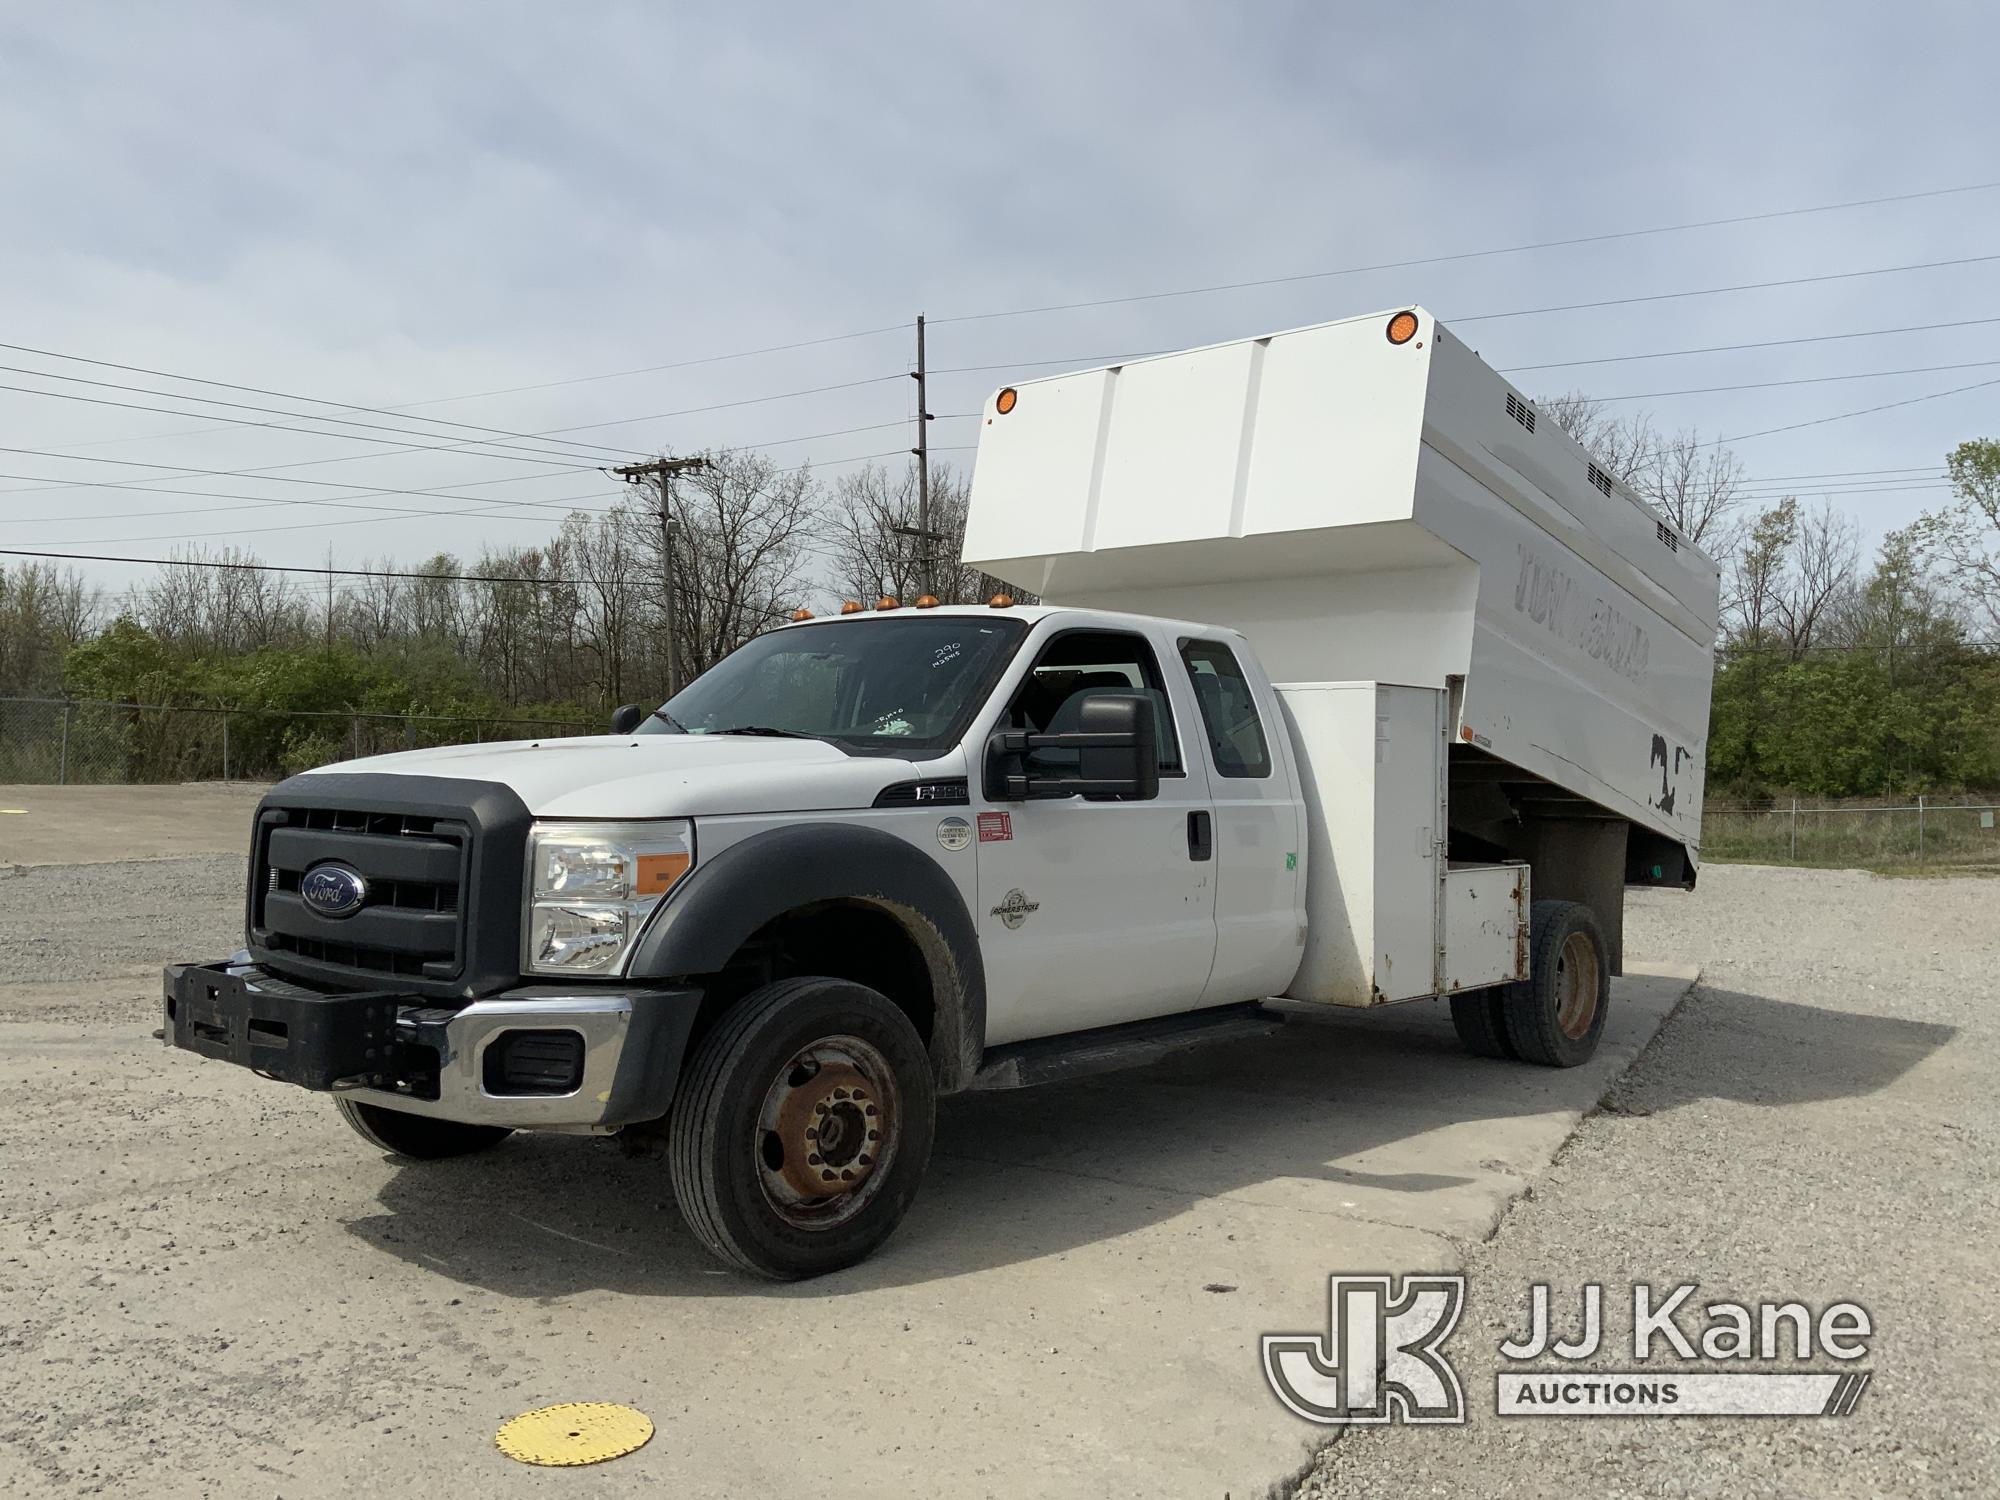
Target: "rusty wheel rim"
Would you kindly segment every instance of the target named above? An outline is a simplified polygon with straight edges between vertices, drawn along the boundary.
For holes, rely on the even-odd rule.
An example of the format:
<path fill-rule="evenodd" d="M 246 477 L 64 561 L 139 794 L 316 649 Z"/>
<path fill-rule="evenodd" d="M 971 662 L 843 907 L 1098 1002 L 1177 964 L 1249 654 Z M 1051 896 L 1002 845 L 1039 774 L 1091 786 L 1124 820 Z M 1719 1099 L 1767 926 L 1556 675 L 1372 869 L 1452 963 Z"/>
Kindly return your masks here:
<path fill-rule="evenodd" d="M 860 1213 L 880 1190 L 901 1139 L 901 1097 L 887 1059 L 875 1046 L 857 1037 L 842 1035 L 820 1039 L 799 1050 L 777 1071 L 760 1107 L 754 1142 L 760 1186 L 768 1203 L 787 1223 L 802 1229 L 827 1229 L 843 1223 Z"/>
<path fill-rule="evenodd" d="M 1596 949 L 1584 932 L 1571 932 L 1558 952 L 1555 977 L 1558 1027 L 1569 1040 L 1581 1041 L 1589 1034 L 1598 1010 L 1599 968 Z"/>

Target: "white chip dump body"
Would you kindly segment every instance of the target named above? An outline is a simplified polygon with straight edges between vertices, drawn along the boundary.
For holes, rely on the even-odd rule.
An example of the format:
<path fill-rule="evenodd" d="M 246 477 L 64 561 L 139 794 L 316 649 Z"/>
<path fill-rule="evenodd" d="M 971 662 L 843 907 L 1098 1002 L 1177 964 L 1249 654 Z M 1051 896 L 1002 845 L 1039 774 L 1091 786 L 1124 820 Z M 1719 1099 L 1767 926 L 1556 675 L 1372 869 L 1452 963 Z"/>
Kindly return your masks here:
<path fill-rule="evenodd" d="M 1717 565 L 1617 482 L 1452 332 L 1418 308 L 1412 337 L 1389 342 L 1390 312 L 1019 384 L 1009 413 L 985 404 L 964 558 L 1048 601 L 1218 622 L 1243 632 L 1279 684 L 1370 681 L 1444 690 L 1449 736 L 1685 847 L 1690 862 L 1697 852 L 1718 590 Z"/>

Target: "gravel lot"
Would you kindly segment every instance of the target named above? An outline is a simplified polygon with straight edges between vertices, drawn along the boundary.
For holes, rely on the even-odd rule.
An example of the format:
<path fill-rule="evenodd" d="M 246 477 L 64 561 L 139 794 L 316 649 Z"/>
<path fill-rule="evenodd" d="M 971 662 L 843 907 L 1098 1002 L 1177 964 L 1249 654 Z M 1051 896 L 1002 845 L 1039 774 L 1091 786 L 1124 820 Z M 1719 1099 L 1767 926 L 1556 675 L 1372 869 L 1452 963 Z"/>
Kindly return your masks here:
<path fill-rule="evenodd" d="M 2000 1237 L 1991 966 L 2000 883 L 1713 866 L 1697 895 L 1635 894 L 1627 931 L 1632 960 L 1700 960 L 1705 981 L 1564 1149 L 1493 1233 L 1432 1229 L 1432 1265 L 1455 1249 L 1471 1276 L 1473 1304 L 1452 1345 L 1474 1413 L 1466 1429 L 1355 1430 L 1324 1450 L 1297 1492 L 1310 1496 L 1992 1495 L 2000 1492 L 1991 1254 Z M 161 956 L 223 953 L 237 938 L 242 861 L 226 856 L 0 871 L 0 1024 L 30 1023 L 0 1034 L 10 1129 L 0 1143 L 0 1489 L 126 1494 L 130 1463 L 152 1457 L 151 1493 L 304 1495 L 325 1492 L 292 1476 L 354 1472 L 332 1434 L 352 1428 L 378 1451 L 424 1450 L 440 1428 L 472 1441 L 501 1412 L 584 1393 L 546 1391 L 547 1349 L 596 1349 L 601 1360 L 659 1360 L 698 1329 L 713 1348 L 787 1316 L 788 1300 L 716 1280 L 662 1318 L 661 1290 L 713 1272 L 640 1238 L 670 1207 L 606 1203 L 617 1158 L 594 1158 L 557 1227 L 450 1192 L 451 1227 L 422 1184 L 362 1155 L 318 1100 L 209 1066 L 166 1069 L 148 1043 Z M 1744 1299 L 1859 1300 L 1876 1318 L 1867 1399 L 1843 1421 L 1499 1421 L 1490 1415 L 1495 1342 L 1521 1326 L 1528 1284 L 1546 1280 L 1565 1315 L 1588 1279 L 1608 1286 L 1607 1352 L 1625 1340 L 1619 1290 L 1639 1278 Z M 907 1308 L 911 1350 L 876 1371 L 949 1367 L 950 1345 L 1004 1342 L 1026 1271 L 1118 1252 L 1099 1226 L 1131 1213 L 1112 1178 L 1083 1158 L 1020 1199 L 985 1292 L 953 1261 L 910 1281 L 797 1304 L 835 1337 L 884 1296 Z M 1272 1259 L 1267 1284 L 1147 1309 L 1166 1359 L 1184 1329 L 1241 1300 L 1240 1319 L 1294 1315 L 1302 1275 L 1271 1236 L 1308 1237 L 1308 1260 L 1338 1269 L 1339 1242 L 1309 1220 L 1211 1195 L 1190 1208 L 1154 1189 L 1146 1215 L 1218 1214 Z M 512 1197 L 588 1145 L 549 1137 L 517 1148 L 483 1180 Z M 1356 1157 L 1386 1213 L 1440 1188 L 1419 1171 Z M 1019 1473 L 998 1453 L 988 1470 L 990 1494 L 1081 1492 L 1052 1472 Z M 1024 1330 L 1051 1382 L 1089 1379 L 1056 1352 L 1078 1329 Z M 1083 1092 L 1070 1102 L 1098 1136 L 1120 1130 L 1112 1094 Z M 257 1269 L 258 1261 L 315 1268 L 293 1305 Z M 992 1139 L 1018 1147 L 1031 1127 L 1001 1096 Z M 1131 1493 L 1190 1493 L 1166 1460 Z M 667 1424 L 728 1422 L 728 1407 L 659 1410 Z M 548 1493 L 567 1479 L 515 1471 L 507 1493 Z M 1490 1132 L 1538 1106 L 1464 1109 Z M 1037 1418 L 1062 1423 L 1061 1384 L 1048 1385 Z M 985 1311 L 976 1326 L 941 1315 L 949 1297 Z M 1254 1366 L 1227 1361 L 1203 1378 L 1238 1384 Z M 974 1163 L 985 1136 L 968 1116 L 959 1146 Z M 586 1482 L 594 1494 L 644 1476 L 634 1468 Z M 1274 1445 L 1273 1481 L 1297 1461 Z M 283 1326 L 283 1359 L 259 1346 Z M 1130 1287 L 1157 1275 L 1140 1254 Z M 1369 1068 L 1398 1067 L 1395 1042 Z"/>
<path fill-rule="evenodd" d="M 1973 879 L 1885 880 L 1857 872 L 1709 866 L 1693 900 L 1634 892 L 1626 937 L 1631 956 L 1687 955 L 1703 963 L 1703 982 L 1564 1151 L 1553 1170 L 1466 1259 L 1473 1304 L 1452 1343 L 1474 1415 L 1466 1429 L 1355 1430 L 1326 1449 L 1303 1496 L 1780 1496 L 1784 1498 L 2000 1495 L 2000 1324 L 1993 1253 L 2000 1244 L 2000 1053 L 1995 1027 L 2000 882 Z M 1582 1282 L 1606 1284 L 1606 1369 L 1631 1368 L 1629 1283 L 1701 1283 L 1695 1299 L 1858 1301 L 1873 1314 L 1872 1383 L 1855 1414 L 1839 1420 L 1498 1419 L 1491 1415 L 1497 1342 L 1526 1328 L 1527 1286 L 1547 1282 L 1560 1327 L 1574 1323 Z"/>

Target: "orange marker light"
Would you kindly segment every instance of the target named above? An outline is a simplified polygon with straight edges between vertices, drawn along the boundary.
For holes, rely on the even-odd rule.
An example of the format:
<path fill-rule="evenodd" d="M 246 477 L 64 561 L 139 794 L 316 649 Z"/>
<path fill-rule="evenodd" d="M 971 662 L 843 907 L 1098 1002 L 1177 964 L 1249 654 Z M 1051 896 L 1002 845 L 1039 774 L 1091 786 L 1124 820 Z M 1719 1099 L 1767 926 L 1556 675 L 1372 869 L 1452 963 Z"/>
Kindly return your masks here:
<path fill-rule="evenodd" d="M 934 595 L 924 594 L 915 601 L 915 608 L 926 609 L 938 607 L 940 601 Z"/>
<path fill-rule="evenodd" d="M 995 401 L 996 410 L 999 414 L 1004 415 L 1011 413 L 1018 401 L 1018 391 L 1012 387 L 1002 388 L 998 394 Z"/>
<path fill-rule="evenodd" d="M 807 609 L 801 608 L 792 612 L 790 617 L 793 622 L 800 622 L 810 620 L 814 617 L 813 612 Z"/>
<path fill-rule="evenodd" d="M 1414 313 L 1406 310 L 1395 314 L 1389 321 L 1386 331 L 1388 341 L 1393 345 L 1403 345 L 1413 338 L 1418 330 L 1418 319 Z"/>
<path fill-rule="evenodd" d="M 843 615 L 850 615 L 862 612 L 864 607 L 859 601 L 853 600 L 844 601 L 839 612 Z"/>
<path fill-rule="evenodd" d="M 997 593 L 989 599 L 989 606 L 995 608 L 1008 608 L 1015 604 L 1014 596 L 1004 593 Z"/>
<path fill-rule="evenodd" d="M 879 611 L 887 611 L 896 609 L 900 607 L 899 601 L 891 597 L 882 596 L 875 607 Z"/>

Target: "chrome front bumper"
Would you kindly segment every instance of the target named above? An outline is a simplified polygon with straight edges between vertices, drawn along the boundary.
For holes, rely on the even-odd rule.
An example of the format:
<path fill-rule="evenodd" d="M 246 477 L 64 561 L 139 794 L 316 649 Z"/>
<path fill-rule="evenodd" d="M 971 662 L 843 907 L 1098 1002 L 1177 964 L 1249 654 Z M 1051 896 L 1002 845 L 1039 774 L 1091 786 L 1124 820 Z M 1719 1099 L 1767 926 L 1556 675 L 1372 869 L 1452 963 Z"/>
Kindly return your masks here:
<path fill-rule="evenodd" d="M 286 1081 L 412 1114 L 518 1128 L 606 1129 L 660 1117 L 669 1106 L 701 993 L 689 987 L 581 992 L 549 986 L 526 987 L 473 1002 L 454 1012 L 388 993 L 324 994 L 287 983 L 243 962 L 170 966 L 165 973 L 166 1039 L 172 1045 Z M 495 1090 L 487 1053 L 512 1031 L 572 1033 L 582 1041 L 581 1065 L 575 1086 L 560 1093 Z"/>

